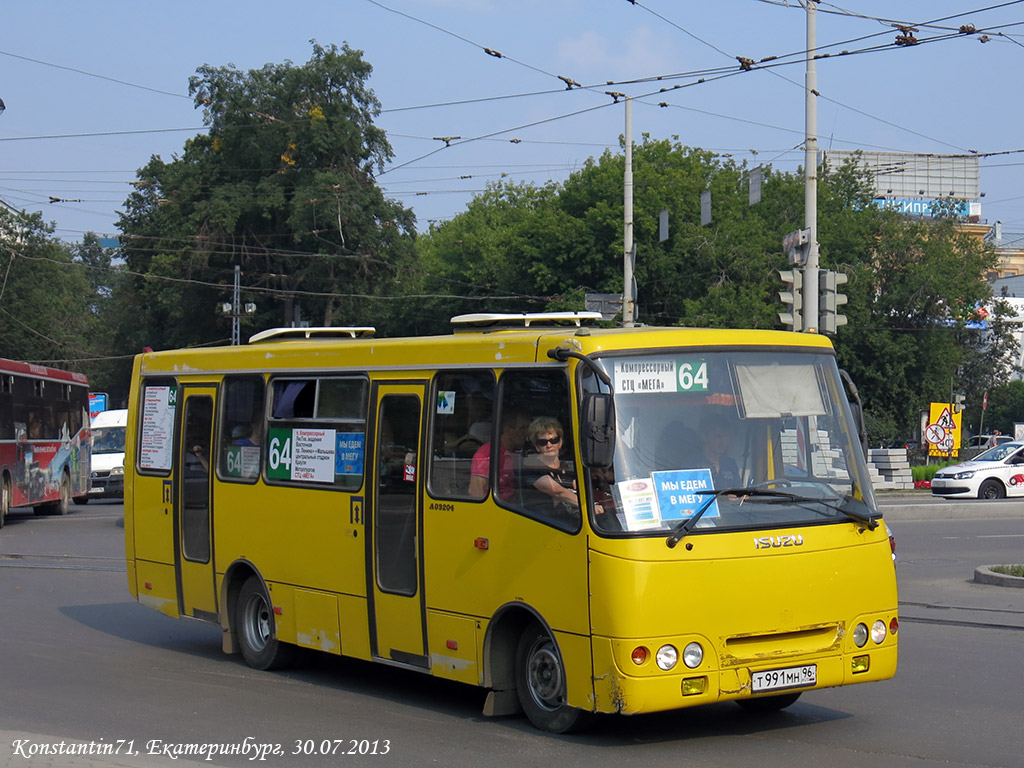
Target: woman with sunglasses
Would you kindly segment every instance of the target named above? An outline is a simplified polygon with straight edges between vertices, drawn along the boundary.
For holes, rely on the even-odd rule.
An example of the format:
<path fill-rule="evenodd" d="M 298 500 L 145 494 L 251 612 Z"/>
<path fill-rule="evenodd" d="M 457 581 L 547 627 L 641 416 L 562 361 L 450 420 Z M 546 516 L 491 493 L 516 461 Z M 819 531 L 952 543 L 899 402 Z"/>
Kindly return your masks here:
<path fill-rule="evenodd" d="M 531 422 L 527 431 L 528 443 L 536 450 L 536 454 L 529 456 L 524 463 L 524 478 L 527 483 L 550 499 L 550 510 L 568 507 L 578 511 L 579 501 L 576 486 L 575 473 L 569 463 L 562 461 L 560 455 L 563 444 L 564 431 L 561 425 L 556 419 L 549 417 L 538 417 Z"/>

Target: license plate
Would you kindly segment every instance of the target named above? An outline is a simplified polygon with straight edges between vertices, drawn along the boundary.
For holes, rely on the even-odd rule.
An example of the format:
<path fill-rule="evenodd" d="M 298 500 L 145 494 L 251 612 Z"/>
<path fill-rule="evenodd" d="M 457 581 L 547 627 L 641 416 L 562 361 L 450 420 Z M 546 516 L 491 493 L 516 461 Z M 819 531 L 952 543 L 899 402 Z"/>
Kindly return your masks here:
<path fill-rule="evenodd" d="M 790 688 L 814 686 L 816 682 L 816 664 L 753 672 L 751 678 L 751 689 L 754 693 L 771 691 Z"/>
<path fill-rule="evenodd" d="M 944 487 L 946 484 L 944 480 L 940 479 L 934 479 L 930 482 L 932 487 Z"/>

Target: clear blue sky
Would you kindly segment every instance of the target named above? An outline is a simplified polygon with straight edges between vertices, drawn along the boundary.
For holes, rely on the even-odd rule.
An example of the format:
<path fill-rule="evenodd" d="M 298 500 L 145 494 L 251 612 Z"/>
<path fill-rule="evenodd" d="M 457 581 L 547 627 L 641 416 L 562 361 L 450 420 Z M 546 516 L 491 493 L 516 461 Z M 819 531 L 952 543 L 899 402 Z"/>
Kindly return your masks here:
<path fill-rule="evenodd" d="M 474 193 L 499 176 L 542 183 L 561 179 L 606 148 L 618 153 L 625 111 L 603 92 L 610 89 L 634 95 L 634 137 L 645 133 L 793 171 L 803 160 L 805 12 L 795 0 L 637 0 L 462 0 L 316 0 L 221 2 L 118 0 L 6 0 L 0 34 L 0 96 L 8 107 L 0 119 L 0 196 L 16 207 L 43 213 L 64 240 L 77 241 L 85 231 L 116 235 L 117 210 L 130 192 L 129 183 L 152 154 L 170 160 L 203 125 L 187 94 L 187 79 L 203 64 L 251 69 L 272 62 L 306 63 L 314 40 L 359 48 L 375 70 L 370 82 L 384 110 L 377 122 L 389 135 L 396 157 L 379 181 L 389 195 L 415 210 L 421 230 L 464 209 Z M 817 40 L 821 50 L 866 52 L 818 61 L 820 147 L 929 153 L 1010 152 L 981 159 L 982 219 L 1024 231 L 1024 161 L 1019 74 L 1024 63 L 1024 2 L 987 3 L 946 0 L 847 0 L 818 6 Z M 756 60 L 789 54 L 790 65 L 720 77 L 737 68 L 736 55 Z M 914 24 L 920 45 L 895 48 L 893 21 Z M 696 75 L 630 85 L 621 81 L 707 71 L 705 83 L 696 84 Z M 986 32 L 990 41 L 953 33 L 965 23 Z M 464 137 L 430 156 L 439 136 Z M 592 88 L 566 90 L 561 75 Z M 82 202 L 47 203 L 49 196 Z M 687 85 L 658 95 L 658 88 Z"/>

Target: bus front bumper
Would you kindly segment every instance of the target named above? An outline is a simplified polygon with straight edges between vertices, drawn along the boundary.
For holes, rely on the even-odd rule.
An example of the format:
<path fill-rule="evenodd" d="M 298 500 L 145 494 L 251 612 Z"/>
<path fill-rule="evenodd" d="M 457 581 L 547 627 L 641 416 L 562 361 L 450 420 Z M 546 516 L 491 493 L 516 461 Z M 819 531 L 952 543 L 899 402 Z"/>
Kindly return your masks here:
<path fill-rule="evenodd" d="M 652 657 L 632 670 L 623 669 L 613 658 L 611 640 L 594 637 L 595 670 L 605 670 L 603 674 L 595 673 L 595 709 L 599 712 L 633 714 L 663 711 L 723 701 L 758 698 L 887 679 L 894 675 L 897 663 L 897 647 L 895 643 L 851 652 L 783 660 L 775 659 L 763 663 L 721 668 L 712 653 L 695 669 L 688 669 L 681 660 L 671 671 L 661 671 Z M 751 688 L 755 674 L 761 682 L 769 678 L 778 686 L 756 694 Z M 799 684 L 799 674 L 809 674 L 812 667 L 815 680 L 810 686 Z"/>

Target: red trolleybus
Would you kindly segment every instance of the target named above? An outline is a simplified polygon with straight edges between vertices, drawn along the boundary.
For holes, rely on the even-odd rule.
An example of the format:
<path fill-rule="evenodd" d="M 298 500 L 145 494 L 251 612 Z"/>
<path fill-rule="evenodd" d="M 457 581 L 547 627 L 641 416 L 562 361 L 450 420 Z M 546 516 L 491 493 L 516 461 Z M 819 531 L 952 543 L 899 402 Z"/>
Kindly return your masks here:
<path fill-rule="evenodd" d="M 0 359 L 0 527 L 11 508 L 35 506 L 36 511 L 66 514 L 70 499 L 86 499 L 89 489 L 90 465 L 90 443 L 88 401 L 88 380 L 84 375 L 29 363 Z"/>

